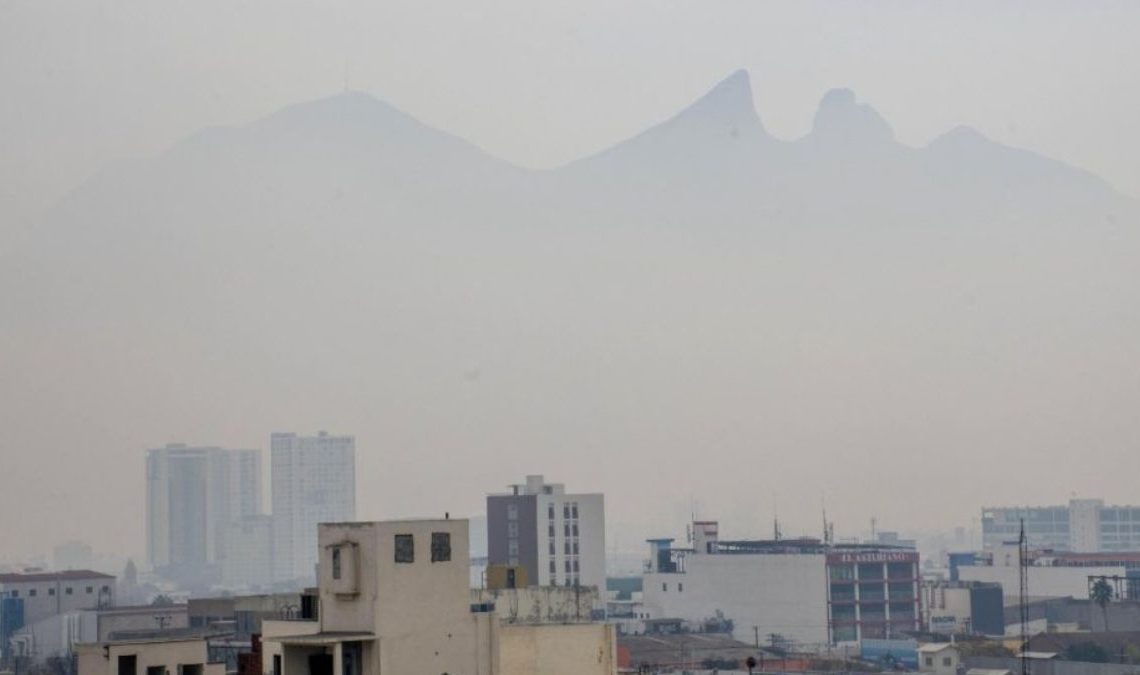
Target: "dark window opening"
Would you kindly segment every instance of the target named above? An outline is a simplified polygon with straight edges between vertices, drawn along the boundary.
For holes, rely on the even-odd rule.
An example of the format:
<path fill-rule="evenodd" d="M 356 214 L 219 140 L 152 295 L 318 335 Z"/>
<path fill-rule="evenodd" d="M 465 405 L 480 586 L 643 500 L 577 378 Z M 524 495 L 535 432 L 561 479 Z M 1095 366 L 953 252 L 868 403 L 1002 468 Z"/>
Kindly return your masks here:
<path fill-rule="evenodd" d="M 332 578 L 335 580 L 340 580 L 342 574 L 341 553 L 341 549 L 338 547 L 332 549 L 331 553 L 332 557 Z"/>
<path fill-rule="evenodd" d="M 431 538 L 431 562 L 445 562 L 451 560 L 451 554 L 450 533 L 442 532 L 433 532 Z"/>
<path fill-rule="evenodd" d="M 409 534 L 397 534 L 395 537 L 395 563 L 414 563 L 414 546 L 413 535 Z"/>

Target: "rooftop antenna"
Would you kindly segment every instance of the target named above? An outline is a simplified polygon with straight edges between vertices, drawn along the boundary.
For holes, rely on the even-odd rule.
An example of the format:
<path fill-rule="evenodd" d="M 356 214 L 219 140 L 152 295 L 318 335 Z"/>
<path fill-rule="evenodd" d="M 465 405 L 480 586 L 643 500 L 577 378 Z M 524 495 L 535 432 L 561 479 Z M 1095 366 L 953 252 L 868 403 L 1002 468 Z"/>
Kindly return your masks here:
<path fill-rule="evenodd" d="M 826 510 L 826 505 L 824 500 L 821 496 L 822 521 L 823 527 L 823 542 L 826 544 L 830 544 L 829 527 Z"/>
<path fill-rule="evenodd" d="M 873 543 L 876 539 L 877 518 L 874 516 L 872 516 L 870 521 L 871 531 L 871 540 Z"/>

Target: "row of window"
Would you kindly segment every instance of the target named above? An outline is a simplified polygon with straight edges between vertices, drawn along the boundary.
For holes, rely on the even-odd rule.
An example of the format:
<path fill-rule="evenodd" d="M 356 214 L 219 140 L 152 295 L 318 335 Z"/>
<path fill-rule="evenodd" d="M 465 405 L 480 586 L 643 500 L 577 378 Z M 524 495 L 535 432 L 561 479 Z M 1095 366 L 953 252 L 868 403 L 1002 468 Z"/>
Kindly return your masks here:
<path fill-rule="evenodd" d="M 683 592 L 683 583 L 681 582 L 676 583 L 676 587 L 677 592 Z M 668 583 L 662 582 L 662 592 L 668 592 Z"/>
<path fill-rule="evenodd" d="M 431 543 L 430 548 L 431 562 L 445 562 L 451 560 L 450 533 L 432 532 L 431 537 Z M 415 558 L 414 549 L 414 536 L 410 534 L 395 534 L 395 563 L 413 563 Z"/>
<path fill-rule="evenodd" d="M 568 559 L 564 561 L 565 572 L 568 574 L 572 572 L 577 574 L 580 570 L 580 567 L 578 559 L 569 560 Z M 552 575 L 557 574 L 557 565 L 555 560 L 549 560 L 549 570 Z"/>
<path fill-rule="evenodd" d="M 39 589 L 33 588 L 27 591 L 27 597 L 37 597 Z M 56 596 L 56 587 L 47 587 L 47 596 Z M 16 598 L 20 597 L 20 590 L 13 590 L 8 593 L 9 597 Z M 65 595 L 73 595 L 74 591 L 73 587 L 68 586 L 63 589 Z M 85 586 L 85 594 L 94 594 L 94 586 Z M 105 585 L 100 588 L 100 593 L 110 593 L 110 587 Z"/>
<path fill-rule="evenodd" d="M 886 568 L 886 573 L 884 577 L 884 566 L 880 563 L 865 563 L 856 565 L 829 565 L 829 578 L 836 580 L 855 580 L 857 571 L 859 580 L 908 579 L 917 577 L 913 563 L 902 562 L 900 563 L 887 563 Z"/>
<path fill-rule="evenodd" d="M 563 547 L 565 555 L 579 555 L 579 542 L 576 540 L 566 540 Z M 552 539 L 549 543 L 549 555 L 553 556 L 556 555 L 557 549 L 556 544 Z"/>
<path fill-rule="evenodd" d="M 577 520 L 579 516 L 578 506 L 578 502 L 569 502 L 563 504 L 563 517 L 566 521 L 572 519 Z M 555 508 L 554 504 L 548 504 L 548 520 L 554 520 L 555 516 Z"/>
<path fill-rule="evenodd" d="M 573 523 L 565 523 L 563 527 L 563 532 L 565 537 L 579 537 L 579 528 L 577 522 Z M 556 533 L 555 525 L 552 523 L 548 525 L 548 536 L 552 538 L 556 536 L 555 531 Z"/>

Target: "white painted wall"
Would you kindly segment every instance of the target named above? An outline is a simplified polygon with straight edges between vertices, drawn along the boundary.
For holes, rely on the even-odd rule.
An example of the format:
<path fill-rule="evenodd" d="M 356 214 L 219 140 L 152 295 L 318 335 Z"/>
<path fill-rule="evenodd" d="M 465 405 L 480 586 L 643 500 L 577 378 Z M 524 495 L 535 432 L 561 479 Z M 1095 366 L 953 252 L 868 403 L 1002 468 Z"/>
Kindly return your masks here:
<path fill-rule="evenodd" d="M 1033 597 L 1065 597 L 1088 598 L 1088 576 L 1125 576 L 1124 567 L 1032 567 L 1028 567 L 1028 596 Z M 958 568 L 961 581 L 973 581 L 996 582 L 1002 585 L 1003 597 L 1007 599 L 1016 599 L 1019 594 L 1019 569 L 1016 565 L 1010 566 L 966 566 Z"/>
<path fill-rule="evenodd" d="M 650 618 L 680 618 L 690 621 L 699 621 L 716 616 L 717 609 L 734 622 L 733 638 L 750 643 L 754 640 L 754 626 L 758 627 L 761 636 L 771 633 L 778 633 L 796 642 L 823 643 L 827 641 L 827 581 L 824 555 L 781 554 L 765 555 L 732 554 L 686 555 L 685 573 L 675 574 L 650 573 L 643 576 L 643 605 Z"/>

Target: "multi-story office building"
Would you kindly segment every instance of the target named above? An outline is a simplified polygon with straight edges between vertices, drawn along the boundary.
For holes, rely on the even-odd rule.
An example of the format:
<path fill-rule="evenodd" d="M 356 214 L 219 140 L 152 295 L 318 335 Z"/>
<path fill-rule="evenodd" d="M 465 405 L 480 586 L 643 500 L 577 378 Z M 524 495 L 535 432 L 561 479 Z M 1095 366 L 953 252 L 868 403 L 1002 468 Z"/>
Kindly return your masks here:
<path fill-rule="evenodd" d="M 254 515 L 235 520 L 228 525 L 223 534 L 225 554 L 220 563 L 220 576 L 222 585 L 227 588 L 255 588 L 269 585 L 272 581 L 272 517 L 268 515 Z"/>
<path fill-rule="evenodd" d="M 1074 499 L 1064 506 L 1024 507 L 987 507 L 982 509 L 983 547 L 988 551 L 993 551 L 1008 543 L 1017 541 L 1023 520 L 1029 548 L 1067 552 L 1108 552 L 1140 550 L 1140 506 L 1106 506 L 1102 499 Z"/>
<path fill-rule="evenodd" d="M 563 484 L 546 484 L 542 475 L 530 475 L 524 484 L 511 486 L 511 493 L 487 495 L 488 564 L 524 567 L 528 584 L 541 586 L 572 585 L 605 587 L 605 534 L 604 497 L 601 493 L 585 494 L 566 494 Z"/>
<path fill-rule="evenodd" d="M 231 450 L 214 447 L 192 447 L 182 444 L 169 444 L 163 448 L 148 450 L 146 462 L 147 488 L 147 542 L 149 563 L 157 569 L 169 571 L 177 575 L 187 574 L 198 575 L 208 566 L 217 563 L 224 555 L 224 532 L 233 521 L 258 514 L 261 509 L 261 462 L 259 450 Z"/>
<path fill-rule="evenodd" d="M 643 609 L 650 619 L 681 619 L 695 626 L 731 622 L 735 639 L 749 641 L 756 635 L 777 635 L 793 643 L 808 645 L 897 637 L 920 628 L 919 557 L 914 549 L 873 544 L 829 544 L 813 539 L 720 541 L 717 522 L 693 522 L 692 548 L 673 548 L 671 539 L 650 539 L 651 555 L 643 581 Z"/>
<path fill-rule="evenodd" d="M 273 577 L 275 581 L 303 580 L 303 584 L 310 585 L 314 582 L 317 551 L 318 524 L 355 520 L 355 439 L 351 436 L 335 436 L 322 431 L 315 436 L 302 436 L 292 433 L 274 433 L 271 437 L 271 467 L 274 562 Z"/>

